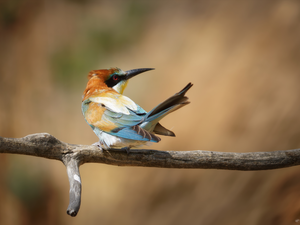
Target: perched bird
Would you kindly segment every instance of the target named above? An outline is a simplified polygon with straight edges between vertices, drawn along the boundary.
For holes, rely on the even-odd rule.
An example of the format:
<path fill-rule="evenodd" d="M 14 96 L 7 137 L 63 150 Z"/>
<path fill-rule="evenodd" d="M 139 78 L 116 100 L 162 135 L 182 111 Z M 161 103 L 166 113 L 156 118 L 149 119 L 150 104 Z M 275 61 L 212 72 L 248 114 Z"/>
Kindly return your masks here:
<path fill-rule="evenodd" d="M 140 146 L 152 142 L 158 142 L 161 140 L 156 134 L 168 136 L 175 136 L 175 134 L 161 125 L 159 121 L 168 114 L 188 104 L 188 98 L 184 95 L 193 85 L 190 83 L 180 91 L 151 110 L 147 112 L 129 98 L 122 94 L 127 85 L 129 79 L 139 74 L 154 69 L 150 68 L 134 69 L 125 72 L 118 68 L 110 68 L 112 69 L 92 70 L 88 75 L 88 82 L 83 95 L 82 104 L 82 112 L 86 121 L 91 127 L 99 139 L 98 146 L 103 149 L 118 148 L 124 148 L 128 153 L 130 148 Z"/>

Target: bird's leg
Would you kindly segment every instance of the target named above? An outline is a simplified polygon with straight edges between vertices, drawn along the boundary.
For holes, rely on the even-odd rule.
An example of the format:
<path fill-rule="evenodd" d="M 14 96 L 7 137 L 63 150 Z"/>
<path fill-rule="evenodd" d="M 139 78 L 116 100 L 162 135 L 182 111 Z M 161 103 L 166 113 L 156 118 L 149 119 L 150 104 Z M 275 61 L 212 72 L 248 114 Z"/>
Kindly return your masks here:
<path fill-rule="evenodd" d="M 127 156 L 130 152 L 130 147 L 125 147 L 121 148 L 121 150 L 125 150 L 127 152 Z"/>

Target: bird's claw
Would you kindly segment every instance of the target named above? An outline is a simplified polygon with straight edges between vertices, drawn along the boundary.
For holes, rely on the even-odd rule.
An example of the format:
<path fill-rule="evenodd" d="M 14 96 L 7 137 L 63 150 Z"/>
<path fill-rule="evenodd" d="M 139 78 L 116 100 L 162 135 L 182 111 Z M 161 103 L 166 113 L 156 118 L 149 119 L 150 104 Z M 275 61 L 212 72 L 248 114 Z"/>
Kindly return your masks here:
<path fill-rule="evenodd" d="M 92 145 L 96 146 L 101 150 L 103 150 L 101 146 L 100 142 L 97 142 L 92 144 Z"/>
<path fill-rule="evenodd" d="M 121 149 L 126 151 L 128 156 L 130 152 L 130 147 L 124 147 L 122 148 Z"/>

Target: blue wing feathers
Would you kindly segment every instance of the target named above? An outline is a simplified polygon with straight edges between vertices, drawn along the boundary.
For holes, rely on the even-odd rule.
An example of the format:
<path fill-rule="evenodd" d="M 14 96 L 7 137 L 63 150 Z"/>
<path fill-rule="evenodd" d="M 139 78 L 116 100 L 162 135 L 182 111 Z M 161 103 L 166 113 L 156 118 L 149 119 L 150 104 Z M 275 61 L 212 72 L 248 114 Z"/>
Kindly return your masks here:
<path fill-rule="evenodd" d="M 172 112 L 180 108 L 189 103 L 188 98 L 184 96 L 187 91 L 193 86 L 190 82 L 188 85 L 179 92 L 169 98 L 154 108 L 148 113 L 138 105 L 136 111 L 128 108 L 129 114 L 120 113 L 115 112 L 108 108 L 107 107 L 102 117 L 102 119 L 112 122 L 118 127 L 106 133 L 123 138 L 135 140 L 140 141 L 144 141 L 159 142 L 161 139 L 152 133 L 155 132 L 155 127 L 162 118 Z M 174 133 L 159 125 L 159 134 L 171 136 L 175 136 Z"/>

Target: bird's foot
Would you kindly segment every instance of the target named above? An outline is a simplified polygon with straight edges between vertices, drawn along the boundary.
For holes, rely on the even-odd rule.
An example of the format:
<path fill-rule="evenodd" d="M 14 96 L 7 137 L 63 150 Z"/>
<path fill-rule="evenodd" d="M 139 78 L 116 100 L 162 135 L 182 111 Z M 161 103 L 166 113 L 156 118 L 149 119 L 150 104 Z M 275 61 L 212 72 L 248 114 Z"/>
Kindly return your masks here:
<path fill-rule="evenodd" d="M 125 150 L 127 152 L 127 156 L 130 152 L 130 147 L 125 147 L 121 148 L 121 150 Z"/>
<path fill-rule="evenodd" d="M 96 146 L 101 150 L 103 150 L 101 146 L 100 141 L 98 142 L 91 144 L 95 146 Z"/>

